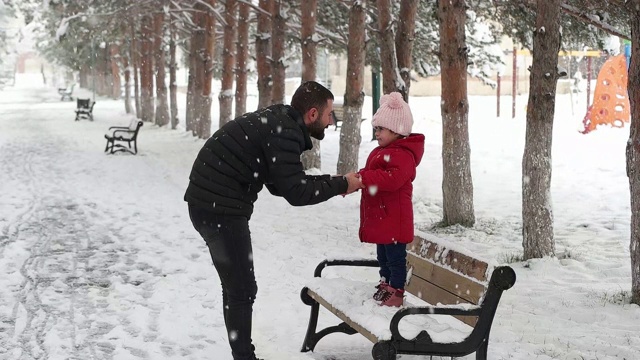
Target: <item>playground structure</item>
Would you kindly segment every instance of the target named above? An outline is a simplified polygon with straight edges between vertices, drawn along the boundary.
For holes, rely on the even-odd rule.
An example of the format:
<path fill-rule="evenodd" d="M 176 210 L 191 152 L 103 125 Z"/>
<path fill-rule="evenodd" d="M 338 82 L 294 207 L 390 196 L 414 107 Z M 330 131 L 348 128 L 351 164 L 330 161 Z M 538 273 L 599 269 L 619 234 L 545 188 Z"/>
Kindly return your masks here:
<path fill-rule="evenodd" d="M 594 130 L 601 125 L 609 125 L 613 127 L 621 128 L 630 121 L 630 107 L 627 89 L 628 78 L 627 61 L 625 54 L 621 54 L 610 58 L 606 61 L 599 73 L 595 90 L 593 103 L 589 108 L 583 120 L 584 129 L 579 132 L 586 134 Z"/>

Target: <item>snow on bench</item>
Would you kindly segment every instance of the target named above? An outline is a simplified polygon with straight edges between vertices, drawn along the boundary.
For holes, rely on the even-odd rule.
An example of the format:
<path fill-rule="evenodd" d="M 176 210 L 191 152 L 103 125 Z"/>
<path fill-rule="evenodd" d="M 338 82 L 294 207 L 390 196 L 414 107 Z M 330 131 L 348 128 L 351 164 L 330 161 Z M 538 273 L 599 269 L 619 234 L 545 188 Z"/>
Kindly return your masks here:
<path fill-rule="evenodd" d="M 313 351 L 318 341 L 329 333 L 342 332 L 350 335 L 359 333 L 375 344 L 372 350 L 374 359 L 395 360 L 397 354 L 436 355 L 443 356 L 463 356 L 476 352 L 476 359 L 486 359 L 490 329 L 502 292 L 512 287 L 515 282 L 515 273 L 509 266 L 492 267 L 486 262 L 469 255 L 462 250 L 430 235 L 420 234 L 408 247 L 407 264 L 408 268 L 405 305 L 400 309 L 380 306 L 372 298 L 376 283 L 338 278 L 321 278 L 322 270 L 329 266 L 378 267 L 377 260 L 359 259 L 336 259 L 323 261 L 316 268 L 313 279 L 302 289 L 301 296 L 303 302 L 312 308 L 308 327 L 301 352 Z M 344 322 L 316 332 L 319 308 L 321 304 Z"/>

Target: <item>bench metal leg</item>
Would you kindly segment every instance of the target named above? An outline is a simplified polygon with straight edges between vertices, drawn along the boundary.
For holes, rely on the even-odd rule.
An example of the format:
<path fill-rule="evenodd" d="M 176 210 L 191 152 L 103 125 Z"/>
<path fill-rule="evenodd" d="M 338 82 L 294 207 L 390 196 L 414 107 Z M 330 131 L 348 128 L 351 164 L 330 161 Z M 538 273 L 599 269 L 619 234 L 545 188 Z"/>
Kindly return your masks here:
<path fill-rule="evenodd" d="M 307 331 L 302 345 L 301 352 L 313 351 L 318 341 L 323 338 L 323 337 L 332 333 L 341 332 L 350 335 L 356 334 L 358 332 L 347 324 L 343 322 L 335 326 L 328 327 L 316 333 L 319 310 L 319 304 L 308 295 L 306 286 L 301 293 L 302 302 L 311 307 L 310 317 Z"/>
<path fill-rule="evenodd" d="M 479 348 L 477 349 L 476 354 L 476 360 L 487 360 L 488 344 L 488 333 L 487 336 L 483 341 Z"/>
<path fill-rule="evenodd" d="M 391 342 L 387 341 L 382 341 L 377 343 L 373 346 L 372 353 L 374 360 L 396 360 L 397 356 L 397 352 L 396 349 Z"/>

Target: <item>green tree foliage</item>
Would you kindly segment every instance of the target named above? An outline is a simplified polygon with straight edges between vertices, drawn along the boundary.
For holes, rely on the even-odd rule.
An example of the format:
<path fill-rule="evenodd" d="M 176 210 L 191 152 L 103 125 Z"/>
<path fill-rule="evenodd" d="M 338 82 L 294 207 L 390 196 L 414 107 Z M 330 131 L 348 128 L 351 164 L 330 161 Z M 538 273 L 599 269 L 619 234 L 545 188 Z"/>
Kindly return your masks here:
<path fill-rule="evenodd" d="M 469 71 L 471 75 L 482 78 L 491 75 L 491 71 L 502 63 L 500 50 L 497 45 L 502 33 L 495 23 L 488 21 L 487 15 L 493 15 L 484 7 L 480 6 L 478 11 L 471 9 L 467 12 L 467 41 L 470 63 Z M 413 70 L 420 76 L 433 76 L 440 72 L 438 55 L 439 47 L 439 31 L 436 12 L 437 7 L 434 1 L 420 1 L 419 4 L 415 35 L 415 43 L 413 47 Z M 348 3 L 334 0 L 321 0 L 318 4 L 319 8 L 318 12 L 323 15 L 318 17 L 319 32 L 329 39 L 323 46 L 333 53 L 345 53 L 348 33 Z M 377 26 L 377 10 L 375 1 L 368 1 L 367 8 L 368 12 L 367 21 L 367 65 L 377 66 L 378 60 L 378 52 L 377 37 L 374 33 Z M 397 15 L 399 11 L 399 1 L 394 1 L 392 13 Z"/>
<path fill-rule="evenodd" d="M 8 63 L 7 58 L 13 58 L 11 46 L 12 40 L 17 36 L 17 31 L 14 29 L 6 25 L 11 23 L 11 20 L 15 18 L 15 14 L 14 7 L 12 3 L 5 4 L 2 0 L 0 0 L 0 25 L 0 35 L 0 58 L 0 65 L 5 65 Z"/>
<path fill-rule="evenodd" d="M 598 25 L 603 24 L 624 34 L 630 35 L 630 21 L 628 12 L 618 3 L 622 1 L 590 0 L 565 0 L 564 5 L 564 10 L 561 17 L 562 33 L 562 42 L 561 46 L 563 50 L 603 49 L 604 41 L 610 35 Z M 500 19 L 503 33 L 513 38 L 525 48 L 532 49 L 532 36 L 535 25 L 535 2 L 528 0 L 493 0 L 493 10 L 495 18 Z"/>

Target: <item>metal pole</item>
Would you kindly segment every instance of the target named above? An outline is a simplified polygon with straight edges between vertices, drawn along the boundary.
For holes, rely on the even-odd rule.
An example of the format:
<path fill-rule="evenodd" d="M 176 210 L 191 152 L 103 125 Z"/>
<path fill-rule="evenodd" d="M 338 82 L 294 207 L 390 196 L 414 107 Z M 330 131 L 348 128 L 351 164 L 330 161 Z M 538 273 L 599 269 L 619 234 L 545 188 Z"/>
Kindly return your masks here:
<path fill-rule="evenodd" d="M 587 89 L 586 87 L 587 104 L 586 103 L 587 112 L 589 110 L 590 102 L 591 80 L 592 68 L 592 58 L 590 55 L 587 60 Z"/>
<path fill-rule="evenodd" d="M 95 85 L 95 71 L 96 61 L 95 57 L 94 40 L 92 35 L 91 44 L 91 50 L 92 70 L 92 84 L 93 100 L 91 101 L 95 102 L 95 94 L 96 90 Z"/>
<path fill-rule="evenodd" d="M 512 118 L 516 118 L 516 103 L 517 81 L 517 50 L 515 46 L 513 48 L 513 59 L 512 80 Z"/>
<path fill-rule="evenodd" d="M 372 116 L 375 114 L 379 107 L 380 96 L 380 71 L 377 67 L 372 70 Z M 376 139 L 375 136 L 375 130 L 372 130 L 372 141 Z"/>
<path fill-rule="evenodd" d="M 497 77 L 497 117 L 500 117 L 500 106 L 501 88 L 501 76 L 498 72 Z"/>

